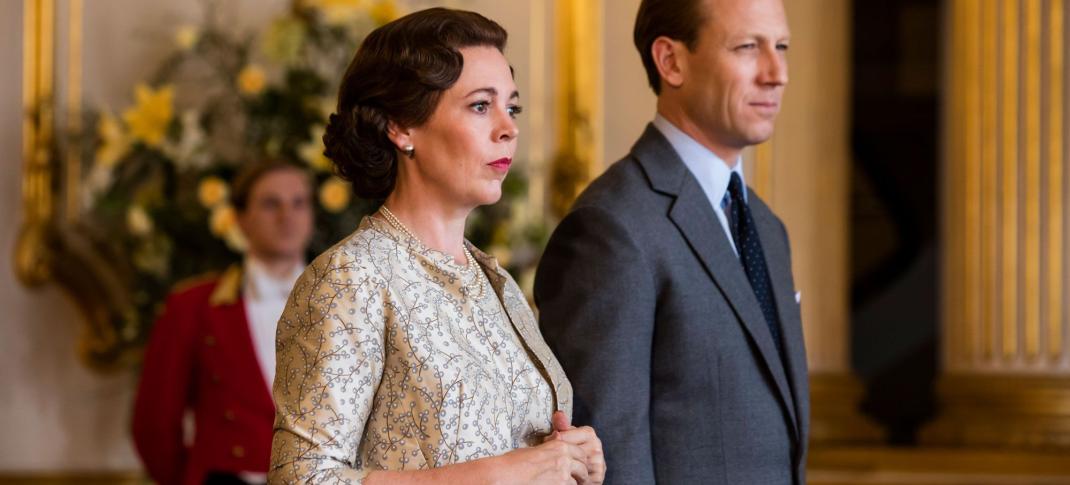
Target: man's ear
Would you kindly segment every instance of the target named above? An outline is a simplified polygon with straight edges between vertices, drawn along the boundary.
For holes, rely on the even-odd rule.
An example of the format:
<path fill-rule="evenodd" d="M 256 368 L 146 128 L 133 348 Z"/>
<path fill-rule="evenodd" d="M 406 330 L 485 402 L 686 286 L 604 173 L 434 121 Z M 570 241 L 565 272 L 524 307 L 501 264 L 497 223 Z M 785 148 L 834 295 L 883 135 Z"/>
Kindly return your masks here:
<path fill-rule="evenodd" d="M 398 150 L 404 152 L 406 147 L 413 145 L 411 129 L 402 126 L 393 121 L 389 121 L 387 127 L 387 136 Z"/>
<path fill-rule="evenodd" d="M 653 60 L 658 70 L 662 82 L 669 87 L 677 88 L 682 85 L 688 68 L 686 56 L 682 55 L 687 48 L 682 42 L 661 35 L 651 44 L 651 52 Z"/>

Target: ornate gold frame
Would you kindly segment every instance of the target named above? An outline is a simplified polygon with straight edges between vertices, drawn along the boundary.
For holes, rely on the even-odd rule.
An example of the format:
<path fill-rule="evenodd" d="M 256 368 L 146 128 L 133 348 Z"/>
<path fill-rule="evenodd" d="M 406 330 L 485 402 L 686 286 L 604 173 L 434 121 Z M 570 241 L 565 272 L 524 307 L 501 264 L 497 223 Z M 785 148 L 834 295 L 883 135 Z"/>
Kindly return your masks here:
<path fill-rule="evenodd" d="M 78 184 L 74 183 L 80 176 L 77 155 L 71 152 L 66 159 L 61 149 L 64 138 L 56 133 L 74 133 L 81 129 L 81 49 L 83 0 L 68 0 L 61 5 L 66 13 L 64 26 L 57 28 L 58 8 L 56 0 L 23 0 L 23 165 L 22 204 L 23 220 L 20 226 L 14 255 L 17 278 L 29 288 L 56 282 L 76 303 L 84 316 L 79 349 L 80 358 L 92 369 L 106 371 L 122 368 L 139 359 L 139 351 L 115 331 L 115 322 L 133 322 L 135 318 L 134 304 L 121 288 L 119 271 L 110 263 L 107 255 L 97 247 L 77 221 Z M 65 80 L 61 81 L 56 74 L 56 44 L 61 32 L 66 41 Z M 64 95 L 63 103 L 56 102 L 60 86 Z"/>

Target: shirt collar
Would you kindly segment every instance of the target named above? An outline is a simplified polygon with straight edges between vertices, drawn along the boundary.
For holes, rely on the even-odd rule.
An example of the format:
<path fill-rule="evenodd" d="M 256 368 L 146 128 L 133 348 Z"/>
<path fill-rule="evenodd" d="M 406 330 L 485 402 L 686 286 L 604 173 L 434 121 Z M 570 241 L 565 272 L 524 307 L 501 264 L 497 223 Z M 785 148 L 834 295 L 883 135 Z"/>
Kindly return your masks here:
<path fill-rule="evenodd" d="M 689 136 L 659 114 L 656 114 L 653 124 L 666 138 L 684 163 L 697 180 L 715 208 L 719 208 L 727 190 L 731 175 L 734 171 L 740 176 L 743 188 L 743 196 L 746 201 L 748 196 L 741 157 L 737 158 L 731 169 L 721 158 Z"/>
<path fill-rule="evenodd" d="M 246 255 L 244 262 L 245 274 L 243 284 L 246 294 L 252 299 L 275 298 L 287 298 L 294 285 L 304 270 L 304 264 L 296 264 L 292 270 L 282 278 L 276 278 L 269 273 L 264 263 L 251 255 Z"/>

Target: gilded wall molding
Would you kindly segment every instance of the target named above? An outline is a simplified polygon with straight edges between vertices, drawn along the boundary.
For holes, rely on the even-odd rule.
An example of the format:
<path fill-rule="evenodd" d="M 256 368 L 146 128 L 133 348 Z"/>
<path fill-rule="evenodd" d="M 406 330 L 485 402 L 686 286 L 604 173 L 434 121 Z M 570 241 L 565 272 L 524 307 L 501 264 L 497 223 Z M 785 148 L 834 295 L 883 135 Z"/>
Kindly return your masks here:
<path fill-rule="evenodd" d="M 550 188 L 549 203 L 551 215 L 559 219 L 565 215 L 575 199 L 595 175 L 602 162 L 603 133 L 602 108 L 602 55 L 603 37 L 601 0 L 555 0 L 554 6 L 556 43 L 556 93 L 555 106 L 557 133 L 557 149 L 550 169 L 549 182 Z"/>
<path fill-rule="evenodd" d="M 52 188 L 53 167 L 52 160 L 54 107 L 52 101 L 53 94 L 55 6 L 52 0 L 23 0 L 23 73 L 22 104 L 23 108 L 22 141 L 23 173 L 22 192 L 23 222 L 19 230 L 14 257 L 16 274 L 21 282 L 28 286 L 39 286 L 50 280 L 49 228 L 54 212 Z"/>
<path fill-rule="evenodd" d="M 78 351 L 81 358 L 90 368 L 100 371 L 110 371 L 128 366 L 139 359 L 138 347 L 114 329 L 136 321 L 134 306 L 120 283 L 123 269 L 115 267 L 114 261 L 122 259 L 108 254 L 96 241 L 107 235 L 94 235 L 92 229 L 81 225 L 77 220 L 80 166 L 76 153 L 62 154 L 63 137 L 80 131 L 81 80 L 82 0 L 68 0 L 59 5 L 53 0 L 23 0 L 23 147 L 22 218 L 14 255 L 15 271 L 20 281 L 28 287 L 38 287 L 55 282 L 75 301 L 83 317 Z M 66 38 L 68 55 L 62 61 L 63 81 L 57 74 L 56 41 Z M 57 27 L 58 7 L 66 8 L 65 26 Z M 61 82 L 65 86 L 63 103 L 57 102 L 57 88 Z M 66 122 L 61 126 L 56 122 L 61 119 Z"/>

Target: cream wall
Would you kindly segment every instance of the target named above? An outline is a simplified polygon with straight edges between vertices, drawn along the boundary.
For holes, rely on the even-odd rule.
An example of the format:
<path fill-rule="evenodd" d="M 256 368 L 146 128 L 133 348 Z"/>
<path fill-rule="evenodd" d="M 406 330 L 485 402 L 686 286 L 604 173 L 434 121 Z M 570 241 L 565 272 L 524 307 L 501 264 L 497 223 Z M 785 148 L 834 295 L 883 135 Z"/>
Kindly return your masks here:
<path fill-rule="evenodd" d="M 647 84 L 645 71 L 632 39 L 634 23 L 640 0 L 603 0 L 604 18 L 603 89 L 604 123 L 604 164 L 607 166 L 625 156 L 655 114 L 656 97 Z"/>

